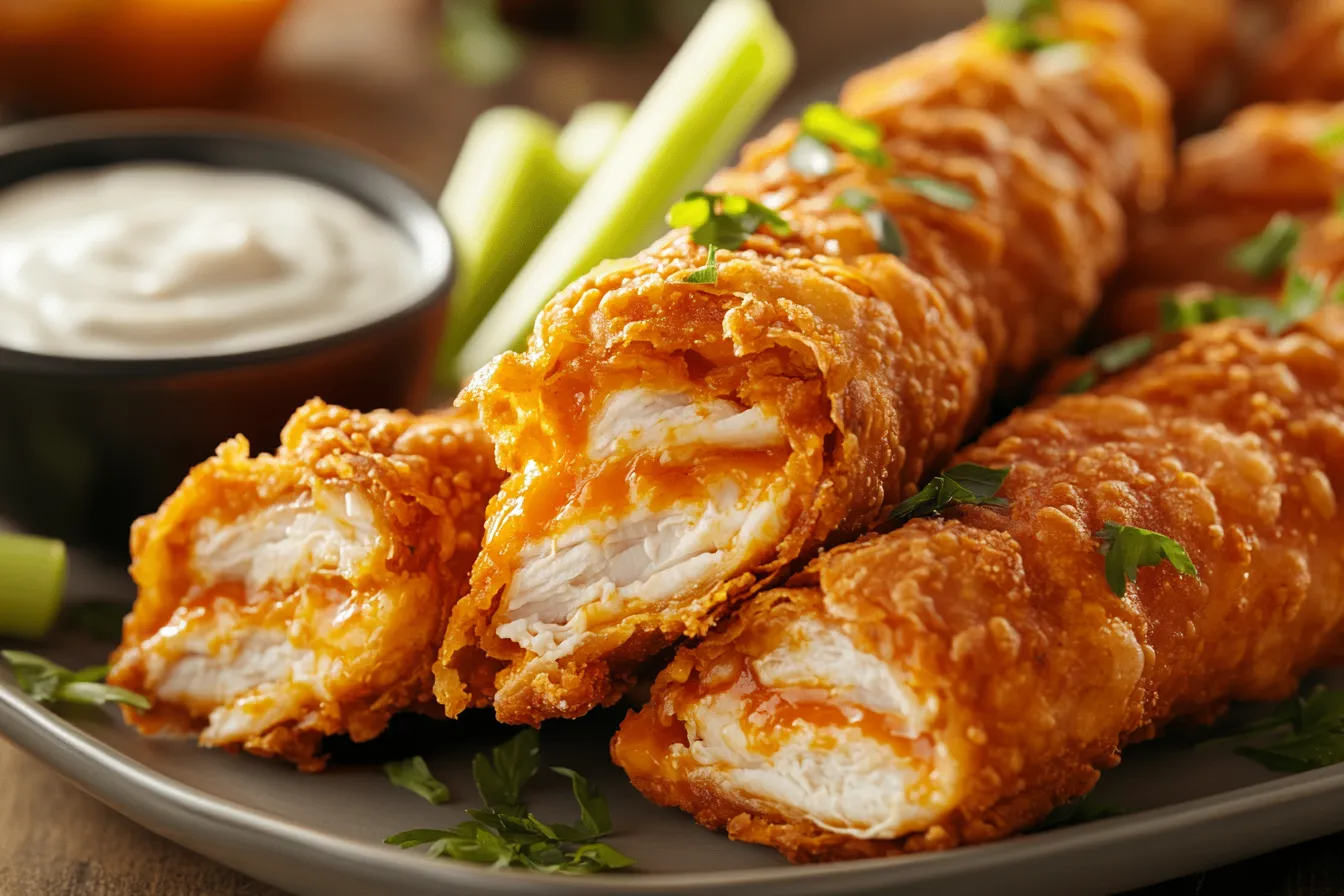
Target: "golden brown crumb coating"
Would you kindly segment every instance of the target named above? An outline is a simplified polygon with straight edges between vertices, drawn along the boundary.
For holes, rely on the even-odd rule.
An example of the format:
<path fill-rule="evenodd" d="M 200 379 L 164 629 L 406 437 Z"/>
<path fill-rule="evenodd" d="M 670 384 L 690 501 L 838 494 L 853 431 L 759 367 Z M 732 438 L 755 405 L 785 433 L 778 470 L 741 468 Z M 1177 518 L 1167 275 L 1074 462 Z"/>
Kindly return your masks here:
<path fill-rule="evenodd" d="M 1168 86 L 1177 118 L 1194 125 L 1225 108 L 1235 89 L 1236 35 L 1233 21 L 1237 11 L 1234 0 L 1121 0 L 1142 21 L 1144 54 L 1151 67 Z"/>
<path fill-rule="evenodd" d="M 216 456 L 197 466 L 155 514 L 137 520 L 131 533 L 132 575 L 140 591 L 113 659 L 109 682 L 149 695 L 155 704 L 147 713 L 127 709 L 126 718 L 144 733 L 198 734 L 202 744 L 283 757 L 309 771 L 322 768 L 321 741 L 327 735 L 345 734 L 360 742 L 379 734 L 396 711 L 432 705 L 431 668 L 451 607 L 463 592 L 480 543 L 486 505 L 502 478 L 492 461 L 492 449 L 476 422 L 453 410 L 419 416 L 403 411 L 355 412 L 313 400 L 293 414 L 276 453 L 249 457 L 249 443 L 240 436 L 221 445 Z"/>
<path fill-rule="evenodd" d="M 805 177 L 787 162 L 799 126 L 787 122 L 745 149 L 738 165 L 717 175 L 707 189 L 749 197 L 777 210 L 792 228 L 788 236 L 757 232 L 735 251 L 719 250 L 716 284 L 689 283 L 686 276 L 707 263 L 707 250 L 678 230 L 633 259 L 604 263 L 553 298 L 540 313 L 525 352 L 503 354 L 477 375 L 463 397 L 480 414 L 509 478 L 496 501 L 470 595 L 457 606 L 441 654 L 435 693 L 451 714 L 492 701 L 500 720 L 519 724 L 578 714 L 618 698 L 642 662 L 683 636 L 704 633 L 732 604 L 833 540 L 855 536 L 884 515 L 947 457 L 979 421 L 994 390 L 1012 389 L 1071 342 L 1098 302 L 1099 285 L 1122 255 L 1124 205 L 1158 203 L 1170 163 L 1166 93 L 1139 57 L 1136 21 L 1115 4 L 1076 3 L 1062 27 L 1110 34 L 1064 62 L 1006 52 L 982 27 L 956 33 L 851 79 L 839 99 L 843 110 L 879 125 L 891 164 L 882 168 L 841 152 L 831 173 Z M 566 622 L 527 620 L 506 595 L 528 558 L 554 551 L 576 527 L 708 494 L 726 478 L 756 469 L 780 472 L 779 535 L 721 575 L 652 601 L 633 595 L 571 610 Z M 602 456 L 589 439 L 611 395 L 635 388 L 692 395 L 698 406 L 748 409 L 779 425 L 788 443 L 757 450 L 704 448 L 685 461 L 669 460 L 657 450 Z M 848 189 L 868 193 L 901 229 L 904 257 L 882 251 L 868 217 L 836 200 Z M 948 207 L 893 177 L 940 179 L 970 193 L 971 207 Z M 531 625 L 532 643 L 569 638 L 552 658 L 498 631 L 504 622 Z"/>
<path fill-rule="evenodd" d="M 613 744 L 613 756 L 651 800 L 682 808 L 736 839 L 772 845 L 796 862 L 883 855 L 986 841 L 1026 827 L 1069 798 L 1087 792 L 1125 744 L 1149 737 L 1175 717 L 1211 720 L 1231 701 L 1283 699 L 1306 671 L 1338 658 L 1344 626 L 1344 533 L 1337 498 L 1344 481 L 1344 307 L 1333 305 L 1276 339 L 1249 321 L 1228 321 L 1195 329 L 1174 349 L 1086 394 L 1060 397 L 1017 413 L 958 454 L 957 461 L 1012 468 L 1002 493 L 1013 502 L 1006 508 L 963 508 L 825 553 L 785 588 L 754 597 L 722 629 L 695 647 L 686 647 L 656 682 L 649 705 L 628 716 Z M 755 663 L 805 617 L 841 633 L 864 655 L 876 657 L 934 707 L 911 760 L 923 788 L 906 791 L 910 806 L 932 805 L 929 794 L 942 798 L 936 818 L 869 840 L 861 829 L 843 833 L 794 804 L 722 784 L 724 769 L 697 760 L 705 753 L 689 748 L 686 718 L 737 680 L 722 667 Z M 1122 596 L 1109 588 L 1096 534 L 1106 522 L 1141 527 L 1170 536 L 1186 549 L 1199 577 L 1181 575 L 1168 563 L 1140 568 Z M 836 697 L 815 689 L 772 693 L 775 703 L 824 707 Z M 935 778 L 919 756 L 949 757 Z M 791 705 L 789 719 L 808 718 L 808 712 Z M 760 716 L 739 723 L 765 726 Z"/>
<path fill-rule="evenodd" d="M 1230 261 L 1234 248 L 1261 232 L 1275 214 L 1289 213 L 1309 223 L 1329 211 L 1334 197 L 1344 184 L 1344 145 L 1322 145 L 1321 137 L 1344 125 L 1344 107 L 1312 102 L 1289 105 L 1262 104 L 1239 111 L 1220 129 L 1185 142 L 1181 147 L 1168 204 L 1156 213 L 1136 217 L 1131 228 L 1130 254 L 1113 294 L 1108 297 L 1091 328 L 1091 341 L 1099 343 L 1157 327 L 1160 297 L 1189 283 L 1254 295 L 1275 294 L 1281 279 L 1280 271 L 1261 281 Z"/>
<path fill-rule="evenodd" d="M 1269 41 L 1267 48 L 1254 62 L 1248 91 L 1257 99 L 1284 102 L 1309 100 L 1344 101 L 1344 3 L 1339 0 L 1296 0 L 1286 8 L 1286 19 L 1283 30 Z"/>

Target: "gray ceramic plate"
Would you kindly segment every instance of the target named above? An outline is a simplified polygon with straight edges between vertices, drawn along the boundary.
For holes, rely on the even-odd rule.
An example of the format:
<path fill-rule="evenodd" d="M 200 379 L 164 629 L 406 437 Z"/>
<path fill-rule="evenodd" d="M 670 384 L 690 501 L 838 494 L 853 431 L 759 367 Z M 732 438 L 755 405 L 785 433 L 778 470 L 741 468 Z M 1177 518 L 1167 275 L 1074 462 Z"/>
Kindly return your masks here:
<path fill-rule="evenodd" d="M 475 804 L 468 763 L 474 753 L 510 736 L 485 716 L 452 723 L 409 720 L 372 745 L 338 752 L 341 758 L 325 775 L 303 775 L 277 763 L 197 749 L 189 743 L 143 740 L 122 725 L 116 713 L 87 709 L 52 711 L 34 704 L 16 689 L 8 672 L 0 670 L 0 732 L 95 797 L 155 832 L 247 874 L 303 896 L 374 894 L 518 893 L 735 894 L 754 886 L 777 896 L 825 894 L 1085 894 L 1114 892 L 1171 878 L 1344 829 L 1344 765 L 1290 777 L 1272 775 L 1229 752 L 1194 750 L 1171 743 L 1152 743 L 1127 752 L 1123 766 L 1106 775 L 1096 793 L 1097 802 L 1126 808 L 1130 815 L 945 853 L 823 866 L 789 867 L 772 850 L 735 843 L 695 825 L 686 815 L 645 803 L 607 759 L 607 742 L 622 713 L 616 711 L 543 727 L 543 761 L 580 770 L 607 794 L 618 831 L 610 842 L 639 861 L 635 871 L 581 878 L 557 878 L 431 859 L 381 844 L 388 834 L 417 827 L 448 827 L 466 818 L 462 810 Z M 453 790 L 455 800 L 437 808 L 385 782 L 379 763 L 418 752 Z M 914 43 L 970 17 L 975 0 L 900 0 L 912 8 L 911 28 L 902 43 Z M 567 782 L 543 772 L 528 790 L 528 800 L 542 819 L 569 820 L 574 814 Z M 122 572 L 89 579 L 87 566 L 75 591 L 103 596 L 126 588 Z M 88 643 L 64 649 L 37 648 L 65 663 L 100 662 Z M 835 93 L 838 84 L 820 84 L 783 102 L 786 112 Z"/>
<path fill-rule="evenodd" d="M 430 859 L 380 843 L 385 836 L 405 829 L 455 825 L 475 802 L 468 766 L 472 754 L 510 735 L 486 716 L 446 723 L 410 718 L 374 744 L 342 748 L 328 773 L 308 776 L 276 763 L 195 748 L 191 743 L 141 739 L 124 726 L 116 713 L 79 707 L 53 712 L 26 699 L 7 671 L 0 673 L 0 732 L 103 802 L 165 837 L 262 880 L 299 894 L 588 893 L 738 894 L 747 885 L 768 888 L 772 896 L 795 894 L 1105 893 L 1138 886 L 1225 863 L 1344 828 L 1344 765 L 1295 776 L 1275 776 L 1223 749 L 1197 750 L 1168 741 L 1135 747 L 1097 789 L 1096 800 L 1132 811 L 1125 816 L 933 855 L 807 867 L 788 867 L 771 850 L 735 843 L 696 826 L 687 816 L 645 803 L 606 758 L 606 743 L 621 714 L 611 710 L 577 722 L 548 724 L 543 730 L 543 763 L 572 766 L 596 782 L 609 799 L 618 831 L 611 842 L 638 860 L 638 870 L 583 878 L 557 878 Z M 379 762 L 420 752 L 454 792 L 453 802 L 437 807 L 386 783 Z M 527 792 L 540 817 L 566 821 L 574 813 L 566 782 L 543 772 Z M 57 659 L 97 661 L 85 650 L 53 652 Z"/>

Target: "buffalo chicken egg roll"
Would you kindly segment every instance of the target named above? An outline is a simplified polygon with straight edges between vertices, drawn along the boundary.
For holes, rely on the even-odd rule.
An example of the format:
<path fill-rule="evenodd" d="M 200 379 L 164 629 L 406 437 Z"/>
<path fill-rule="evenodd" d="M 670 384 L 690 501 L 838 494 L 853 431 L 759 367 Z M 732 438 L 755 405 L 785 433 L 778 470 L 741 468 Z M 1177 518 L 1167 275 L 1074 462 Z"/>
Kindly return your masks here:
<path fill-rule="evenodd" d="M 1344 308 L 1336 303 L 1275 338 L 1254 322 L 1234 320 L 1197 327 L 1177 347 L 1087 393 L 1056 398 L 1015 414 L 958 455 L 958 462 L 1011 469 L 1000 493 L 1008 507 L 963 506 L 825 553 L 784 587 L 758 594 L 699 645 L 683 648 L 653 686 L 651 702 L 625 719 L 613 743 L 613 756 L 643 793 L 737 839 L 771 845 L 796 862 L 885 855 L 989 840 L 1031 826 L 1054 807 L 1089 790 L 1125 744 L 1150 737 L 1176 716 L 1209 722 L 1233 700 L 1277 700 L 1291 694 L 1303 673 L 1338 657 L 1344 621 L 1344 534 L 1337 497 L 1344 484 Z"/>
<path fill-rule="evenodd" d="M 481 539 L 487 502 L 503 478 L 492 462 L 492 449 L 476 422 L 456 410 L 416 416 L 407 412 L 357 413 L 314 400 L 296 412 L 285 428 L 277 454 L 252 457 L 242 436 L 221 445 L 216 456 L 197 466 L 155 514 L 138 520 L 132 531 L 132 575 L 140 590 L 107 681 L 150 696 L 154 705 L 145 713 L 126 708 L 127 719 L 144 733 L 195 735 L 201 744 L 283 757 L 310 771 L 322 768 L 321 742 L 326 735 L 345 734 L 358 741 L 375 737 L 398 710 L 433 706 L 431 668 L 451 607 L 464 591 Z"/>
<path fill-rule="evenodd" d="M 1158 201 L 1169 163 L 1165 92 L 1137 55 L 1133 18 L 1120 6 L 1077 4 L 1067 8 L 1114 17 L 1118 38 L 1081 47 L 1064 61 L 1010 51 L 984 26 L 952 35 L 851 80 L 832 115 L 863 132 L 876 127 L 884 160 L 834 149 L 828 173 L 801 174 L 792 157 L 800 126 L 789 122 L 746 149 L 738 166 L 719 174 L 707 190 L 763 203 L 787 226 L 748 235 L 738 250 L 718 249 L 713 283 L 690 275 L 711 265 L 710 253 L 685 231 L 674 232 L 635 258 L 604 263 L 546 304 L 523 353 L 504 353 L 474 378 L 463 400 L 480 415 L 508 478 L 493 504 L 470 594 L 454 611 L 437 670 L 436 694 L 450 714 L 492 701 L 499 719 L 512 724 L 575 716 L 618 698 L 642 663 L 683 636 L 704 634 L 732 604 L 830 541 L 854 536 L 877 521 L 940 465 L 980 420 L 996 387 L 1011 388 L 1070 343 L 1098 301 L 1100 284 L 1122 255 L 1124 203 Z"/>
<path fill-rule="evenodd" d="M 1221 128 L 1182 143 L 1168 204 L 1158 212 L 1136 217 L 1131 228 L 1131 253 L 1113 294 L 1107 298 L 1091 327 L 1092 341 L 1100 343 L 1158 328 L 1163 297 L 1187 284 L 1202 284 L 1209 290 L 1253 295 L 1277 293 L 1284 265 L 1262 267 L 1236 258 L 1238 248 L 1258 241 L 1268 256 L 1272 239 L 1293 239 L 1292 230 L 1330 213 L 1334 198 L 1344 186 L 1344 138 L 1344 132 L 1344 106 L 1300 102 L 1292 105 L 1263 104 L 1239 111 Z"/>

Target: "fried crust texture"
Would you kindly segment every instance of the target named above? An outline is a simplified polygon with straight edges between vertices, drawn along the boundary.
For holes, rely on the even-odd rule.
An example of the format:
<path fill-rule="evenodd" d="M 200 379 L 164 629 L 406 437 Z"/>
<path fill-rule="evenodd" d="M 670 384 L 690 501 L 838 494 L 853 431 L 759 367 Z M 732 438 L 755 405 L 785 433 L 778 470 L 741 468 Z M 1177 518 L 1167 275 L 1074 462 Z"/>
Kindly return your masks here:
<path fill-rule="evenodd" d="M 149 695 L 155 704 L 147 713 L 126 709 L 126 719 L 144 734 L 196 735 L 202 744 L 284 758 L 309 771 L 323 768 L 322 738 L 342 733 L 359 742 L 379 735 L 395 712 L 433 706 L 431 666 L 452 606 L 465 591 L 484 525 L 486 503 L 503 477 L 493 464 L 491 446 L 475 421 L 455 410 L 418 416 L 404 411 L 355 412 L 314 399 L 296 412 L 283 431 L 279 451 L 252 457 L 242 436 L 223 443 L 215 456 L 197 466 L 155 514 L 137 520 L 131 533 L 132 575 L 140 591 L 111 664 L 110 682 Z"/>
<path fill-rule="evenodd" d="M 1321 140 L 1344 123 L 1344 107 L 1311 101 L 1285 105 L 1263 104 L 1242 109 L 1218 129 L 1182 143 L 1169 200 L 1161 211 L 1136 217 L 1131 228 L 1131 253 L 1113 291 L 1090 326 L 1090 342 L 1101 343 L 1158 328 L 1161 297 L 1183 289 L 1228 291 L 1249 295 L 1274 295 L 1282 280 L 1282 270 L 1261 279 L 1233 263 L 1235 248 L 1259 234 L 1276 214 L 1294 215 L 1308 226 L 1329 215 L 1334 198 L 1344 186 L 1344 148 Z"/>
<path fill-rule="evenodd" d="M 1126 207 L 1156 207 L 1170 168 L 1166 91 L 1141 59 L 1138 22 L 1115 4 L 1069 3 L 1061 33 L 1106 34 L 1067 72 L 1004 50 L 982 26 L 954 34 L 851 79 L 839 100 L 844 111 L 879 125 L 890 164 L 883 167 L 837 151 L 833 172 L 805 177 L 788 162 L 799 128 L 789 121 L 746 148 L 737 166 L 718 174 L 706 189 L 764 202 L 789 224 L 788 236 L 759 230 L 735 250 L 718 250 L 716 283 L 687 282 L 709 257 L 685 230 L 675 231 L 635 258 L 603 263 L 552 299 L 541 312 L 525 351 L 503 354 L 475 376 L 462 401 L 480 415 L 509 479 L 493 504 L 483 551 L 473 571 L 471 593 L 455 610 L 437 667 L 436 695 L 452 716 L 469 706 L 492 704 L 502 722 L 535 724 L 548 717 L 578 715 L 619 698 L 643 663 L 682 637 L 706 633 L 737 601 L 784 576 L 824 545 L 857 536 L 918 487 L 983 420 L 991 395 L 1011 393 L 1070 344 L 1098 302 L 1101 283 L 1122 258 Z M 667 460 L 655 454 L 622 457 L 649 492 L 596 502 L 594 483 L 614 477 L 611 459 L 594 460 L 593 423 L 613 394 L 635 388 L 676 392 L 762 414 L 781 430 L 782 449 L 718 456 L 732 471 L 769 461 L 782 484 L 777 517 L 788 524 L 764 551 L 707 585 L 688 587 L 665 601 L 625 604 L 592 618 L 557 660 L 498 633 L 511 611 L 504 600 L 526 544 L 563 544 L 567 527 L 671 500 L 698 487 L 716 455 L 704 451 L 679 468 L 640 473 Z M 910 178 L 945 181 L 973 199 L 957 208 L 913 189 Z M 889 236 L 878 242 L 886 221 L 899 226 L 900 252 Z M 866 210 L 847 197 L 873 197 Z"/>
<path fill-rule="evenodd" d="M 1151 737 L 1174 718 L 1210 722 L 1232 701 L 1282 699 L 1308 670 L 1339 660 L 1344 641 L 1344 532 L 1336 496 L 1344 480 L 1344 307 L 1330 306 L 1276 339 L 1248 320 L 1199 326 L 1161 356 L 1084 394 L 1058 397 L 1013 415 L 956 456 L 958 461 L 1012 469 L 1003 489 L 1009 508 L 965 507 L 824 553 L 785 587 L 758 595 L 701 644 L 683 649 L 656 681 L 649 704 L 628 715 L 613 743 L 613 757 L 649 799 L 693 813 L 699 822 L 738 839 L 773 846 L 797 863 L 896 854 L 993 840 L 1036 823 L 1052 808 L 1089 790 L 1126 744 Z M 741 669 L 763 676 L 762 659 L 808 618 L 843 635 L 863 656 L 876 658 L 931 709 L 916 739 L 922 752 L 896 751 L 920 776 L 897 800 L 941 807 L 935 817 L 902 828 L 858 828 L 724 781 L 732 769 L 704 760 L 707 734 L 686 721 L 742 684 Z M 1106 523 L 1147 528 L 1180 542 L 1199 576 L 1180 575 L 1169 563 L 1141 567 L 1120 596 L 1108 584 L 1098 534 Z M 763 737 L 786 704 L 790 719 L 824 718 L 794 704 L 825 706 L 838 700 L 820 680 L 809 687 L 775 691 L 748 704 L 775 715 L 744 715 L 737 723 Z M 846 725 L 815 735 L 820 762 Z M 944 757 L 933 778 L 928 755 Z"/>

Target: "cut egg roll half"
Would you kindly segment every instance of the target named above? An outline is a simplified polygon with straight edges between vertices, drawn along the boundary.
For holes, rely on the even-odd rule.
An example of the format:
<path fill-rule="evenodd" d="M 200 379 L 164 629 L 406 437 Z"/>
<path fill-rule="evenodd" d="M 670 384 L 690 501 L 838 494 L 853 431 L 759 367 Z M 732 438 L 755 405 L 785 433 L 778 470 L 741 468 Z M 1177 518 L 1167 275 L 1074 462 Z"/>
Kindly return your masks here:
<path fill-rule="evenodd" d="M 487 502 L 503 477 L 493 464 L 491 447 L 475 421 L 455 410 L 418 416 L 407 412 L 356 413 L 314 400 L 297 411 L 284 429 L 278 452 L 252 457 L 242 436 L 221 444 L 216 456 L 197 466 L 155 514 L 139 519 L 132 530 L 132 576 L 140 589 L 107 681 L 146 695 L 154 704 L 147 712 L 125 709 L 127 719 L 143 733 L 195 736 L 201 744 L 285 758 L 308 771 L 323 767 L 322 740 L 339 733 L 361 742 L 379 734 L 397 711 L 433 707 L 431 667 L 452 606 L 466 590 L 469 570 L 479 548 Z"/>
<path fill-rule="evenodd" d="M 1344 308 L 1334 303 L 1276 337 L 1258 323 L 1238 319 L 1197 327 L 1170 350 L 1084 394 L 1062 396 L 1019 412 L 958 454 L 957 462 L 1010 470 L 1001 493 L 1007 507 L 963 506 L 824 553 L 786 585 L 751 597 L 708 638 L 682 650 L 656 680 L 649 703 L 626 718 L 613 742 L 613 756 L 647 797 L 684 810 L 735 839 L 769 845 L 799 862 L 888 855 L 988 841 L 1034 825 L 1059 804 L 1088 791 L 1125 744 L 1151 737 L 1175 717 L 1210 722 L 1232 701 L 1283 699 L 1306 672 L 1339 659 L 1344 625 L 1344 531 L 1337 500 L 1344 483 Z"/>
<path fill-rule="evenodd" d="M 502 722 L 535 724 L 552 716 L 572 717 L 617 699 L 648 660 L 683 637 L 702 635 L 736 602 L 835 540 L 853 537 L 882 518 L 936 469 L 982 420 L 991 397 L 1017 388 L 1071 342 L 1098 301 L 1101 281 L 1120 262 L 1126 207 L 1158 201 L 1170 162 L 1165 91 L 1138 55 L 1136 22 L 1121 6 L 1079 3 L 1067 7 L 1114 19 L 1113 38 L 1089 44 L 1064 65 L 1005 48 L 991 28 L 957 33 L 851 80 L 829 118 L 880 136 L 881 158 L 822 146 L 828 172 L 801 173 L 799 123 L 788 122 L 745 149 L 738 166 L 718 174 L 707 190 L 756 202 L 781 221 L 714 255 L 683 228 L 634 258 L 603 263 L 547 303 L 523 352 L 503 354 L 474 377 L 462 402 L 479 415 L 509 478 L 493 503 L 470 594 L 455 609 L 436 672 L 436 695 L 453 716 L 469 706 L 491 704 Z"/>

